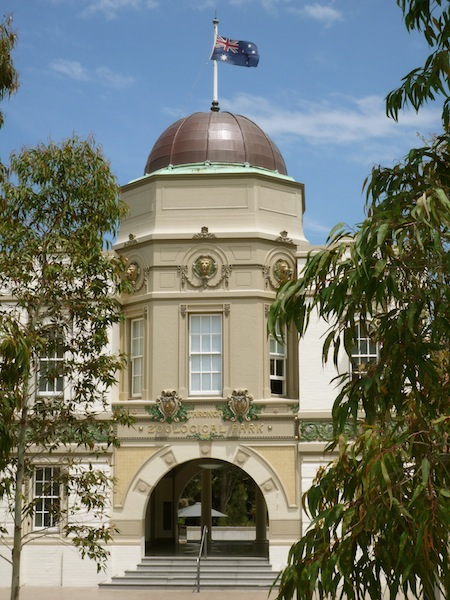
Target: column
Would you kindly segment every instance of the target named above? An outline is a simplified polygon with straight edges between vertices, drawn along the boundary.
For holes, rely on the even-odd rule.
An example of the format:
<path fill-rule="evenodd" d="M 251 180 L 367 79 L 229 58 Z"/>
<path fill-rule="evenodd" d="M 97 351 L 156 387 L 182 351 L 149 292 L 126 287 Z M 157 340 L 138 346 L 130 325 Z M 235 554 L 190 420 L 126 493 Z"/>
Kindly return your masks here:
<path fill-rule="evenodd" d="M 256 516 L 256 542 L 266 542 L 267 538 L 267 515 L 266 504 L 262 493 L 258 485 L 255 484 Z"/>
<path fill-rule="evenodd" d="M 202 532 L 205 525 L 208 529 L 208 541 L 211 541 L 212 525 L 212 473 L 210 469 L 206 468 L 202 468 L 201 473 L 201 526 Z"/>

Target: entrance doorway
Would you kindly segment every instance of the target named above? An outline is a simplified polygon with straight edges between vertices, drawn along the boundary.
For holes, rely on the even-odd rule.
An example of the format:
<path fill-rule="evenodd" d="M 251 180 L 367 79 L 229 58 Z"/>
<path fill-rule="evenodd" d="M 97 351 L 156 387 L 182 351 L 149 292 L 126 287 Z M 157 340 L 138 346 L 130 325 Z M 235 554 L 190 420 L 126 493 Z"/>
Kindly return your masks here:
<path fill-rule="evenodd" d="M 207 527 L 208 555 L 253 556 L 268 556 L 268 537 L 267 533 L 268 519 L 266 503 L 259 487 L 251 477 L 241 468 L 221 460 L 207 459 L 197 459 L 178 465 L 166 474 L 158 483 L 150 496 L 147 506 L 145 523 L 146 539 L 145 547 L 147 555 L 197 554 L 203 529 Z"/>

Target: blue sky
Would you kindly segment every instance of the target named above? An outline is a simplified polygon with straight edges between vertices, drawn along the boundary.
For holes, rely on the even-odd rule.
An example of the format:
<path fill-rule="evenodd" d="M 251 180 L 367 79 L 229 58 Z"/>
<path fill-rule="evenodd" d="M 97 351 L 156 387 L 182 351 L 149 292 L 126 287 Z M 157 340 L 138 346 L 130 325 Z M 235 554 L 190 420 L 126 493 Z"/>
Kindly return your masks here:
<path fill-rule="evenodd" d="M 176 119 L 198 111 L 209 111 L 212 97 L 212 63 L 209 59 L 213 38 L 212 21 L 216 13 L 221 36 L 252 41 L 259 47 L 260 61 L 256 69 L 219 64 L 219 97 L 221 109 L 248 116 L 270 135 L 282 152 L 290 175 L 306 185 L 305 233 L 311 243 L 323 243 L 332 227 L 341 220 L 352 226 L 364 217 L 363 182 L 374 164 L 389 166 L 403 157 L 409 149 L 422 143 L 418 134 L 426 139 L 440 129 L 440 106 L 428 105 L 418 115 L 408 111 L 396 123 L 385 116 L 384 98 L 411 69 L 422 65 L 429 51 L 420 35 L 406 33 L 396 0 L 194 0 L 2 0 L 2 14 L 12 14 L 19 41 L 13 57 L 20 74 L 19 93 L 2 103 L 6 123 L 0 132 L 0 157 L 5 162 L 11 151 L 50 140 L 59 141 L 75 133 L 82 137 L 92 134 L 104 151 L 121 185 L 142 175 L 148 154 L 159 134 Z"/>

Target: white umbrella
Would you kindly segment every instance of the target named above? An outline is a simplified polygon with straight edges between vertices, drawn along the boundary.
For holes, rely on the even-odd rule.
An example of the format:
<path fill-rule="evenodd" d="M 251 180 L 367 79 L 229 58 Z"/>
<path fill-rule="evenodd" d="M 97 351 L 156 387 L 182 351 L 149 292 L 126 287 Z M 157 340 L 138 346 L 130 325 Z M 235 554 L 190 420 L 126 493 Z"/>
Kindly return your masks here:
<path fill-rule="evenodd" d="M 198 502 L 190 506 L 183 508 L 178 511 L 178 517 L 201 517 L 201 504 L 202 503 Z M 221 512 L 211 508 L 211 517 L 226 517 L 227 515 Z"/>

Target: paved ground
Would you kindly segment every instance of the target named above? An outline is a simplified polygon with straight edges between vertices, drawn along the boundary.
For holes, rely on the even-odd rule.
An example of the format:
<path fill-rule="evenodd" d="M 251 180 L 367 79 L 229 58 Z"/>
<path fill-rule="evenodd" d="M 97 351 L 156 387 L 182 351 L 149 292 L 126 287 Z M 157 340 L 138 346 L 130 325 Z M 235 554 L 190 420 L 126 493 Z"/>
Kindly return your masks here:
<path fill-rule="evenodd" d="M 49 588 L 24 586 L 21 590 L 20 600 L 144 600 L 193 600 L 197 597 L 201 600 L 221 600 L 226 596 L 228 600 L 269 600 L 274 600 L 275 592 L 269 596 L 267 591 L 256 591 L 206 590 L 202 591 L 198 594 L 192 591 L 170 590 L 163 591 L 143 590 L 130 591 L 120 590 L 100 590 L 96 587 L 85 587 L 71 588 L 53 587 Z M 0 600 L 10 600 L 10 588 L 0 587 Z"/>

